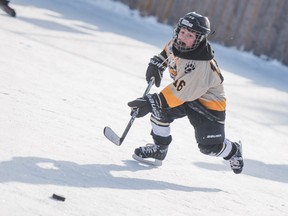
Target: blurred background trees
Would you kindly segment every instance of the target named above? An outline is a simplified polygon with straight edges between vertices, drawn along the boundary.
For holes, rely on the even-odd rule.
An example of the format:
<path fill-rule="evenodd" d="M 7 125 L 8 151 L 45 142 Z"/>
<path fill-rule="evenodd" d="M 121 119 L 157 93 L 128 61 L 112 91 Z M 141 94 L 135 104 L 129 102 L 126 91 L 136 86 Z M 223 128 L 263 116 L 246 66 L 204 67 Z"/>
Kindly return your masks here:
<path fill-rule="evenodd" d="M 168 24 L 174 26 L 181 17 L 188 12 L 193 11 L 209 17 L 211 24 L 211 29 L 215 30 L 215 34 L 211 35 L 209 40 L 227 46 L 232 46 L 242 50 L 253 52 L 256 56 L 265 56 L 270 59 L 276 59 L 288 66 L 288 1 L 286 0 L 117 0 L 129 5 L 130 9 L 135 9 L 139 10 L 141 15 L 146 16 L 156 16 L 159 22 Z"/>

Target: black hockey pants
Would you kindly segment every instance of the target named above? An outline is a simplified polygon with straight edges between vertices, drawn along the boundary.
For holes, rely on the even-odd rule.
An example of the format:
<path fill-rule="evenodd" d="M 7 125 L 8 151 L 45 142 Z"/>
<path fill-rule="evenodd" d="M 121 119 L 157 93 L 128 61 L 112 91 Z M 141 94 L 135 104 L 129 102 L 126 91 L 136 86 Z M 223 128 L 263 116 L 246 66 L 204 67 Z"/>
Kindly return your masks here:
<path fill-rule="evenodd" d="M 199 148 L 202 153 L 207 154 L 217 154 L 222 148 L 225 137 L 225 133 L 224 124 L 211 120 L 211 118 L 207 118 L 204 114 L 201 114 L 193 109 L 189 106 L 189 102 L 179 106 L 171 109 L 163 110 L 162 116 L 155 118 L 153 115 L 151 116 L 152 130 L 151 134 L 154 140 L 155 144 L 165 145 L 169 145 L 172 140 L 170 133 L 170 124 L 176 119 L 181 118 L 187 116 L 191 124 L 194 128 L 195 136 Z M 187 129 L 184 130 L 189 130 L 189 128 Z"/>

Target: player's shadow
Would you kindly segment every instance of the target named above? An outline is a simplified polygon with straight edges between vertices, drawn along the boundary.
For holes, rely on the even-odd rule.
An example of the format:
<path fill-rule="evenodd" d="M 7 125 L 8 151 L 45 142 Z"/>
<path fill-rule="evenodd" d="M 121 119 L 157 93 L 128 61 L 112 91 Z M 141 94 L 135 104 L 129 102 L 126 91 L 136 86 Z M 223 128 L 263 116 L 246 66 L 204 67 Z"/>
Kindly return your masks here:
<path fill-rule="evenodd" d="M 126 171 L 134 172 L 144 170 L 151 169 L 151 168 L 139 165 L 139 164 L 133 161 L 124 161 L 124 165 L 104 164 L 86 164 L 82 165 L 68 161 L 59 161 L 45 158 L 33 157 L 15 157 L 8 161 L 4 161 L 0 163 L 0 182 L 18 182 L 32 184 L 50 184 L 67 186 L 88 188 L 92 187 L 111 188 L 133 190 L 171 190 L 193 192 L 197 191 L 200 192 L 220 192 L 221 190 L 216 188 L 196 187 L 192 187 L 161 181 L 144 179 L 129 177 L 121 177 L 117 176 L 117 172 Z"/>
<path fill-rule="evenodd" d="M 276 164 L 266 164 L 262 162 L 254 160 L 249 159 L 245 159 L 244 162 L 244 166 L 242 174 L 264 179 L 280 182 L 284 183 L 288 183 L 288 165 Z M 230 171 L 230 169 L 229 165 L 223 162 L 223 164 L 213 164 L 209 163 L 197 162 L 198 163 L 193 163 L 197 166 L 206 169 L 218 171 L 226 171 L 224 170 Z"/>

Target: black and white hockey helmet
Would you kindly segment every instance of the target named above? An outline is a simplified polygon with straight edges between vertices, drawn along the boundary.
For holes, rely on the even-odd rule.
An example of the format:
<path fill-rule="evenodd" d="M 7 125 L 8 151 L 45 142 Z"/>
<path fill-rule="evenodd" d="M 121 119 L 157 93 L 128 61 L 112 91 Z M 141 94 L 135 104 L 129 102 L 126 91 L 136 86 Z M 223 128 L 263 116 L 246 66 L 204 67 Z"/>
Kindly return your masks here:
<path fill-rule="evenodd" d="M 174 42 L 173 44 L 176 49 L 181 52 L 186 52 L 195 50 L 199 45 L 201 41 L 209 35 L 211 31 L 210 28 L 210 22 L 208 18 L 199 14 L 195 12 L 189 12 L 183 17 L 179 20 L 174 31 Z M 187 48 L 181 43 L 177 40 L 179 32 L 181 28 L 185 28 L 190 31 L 196 33 L 196 39 L 192 47 Z"/>

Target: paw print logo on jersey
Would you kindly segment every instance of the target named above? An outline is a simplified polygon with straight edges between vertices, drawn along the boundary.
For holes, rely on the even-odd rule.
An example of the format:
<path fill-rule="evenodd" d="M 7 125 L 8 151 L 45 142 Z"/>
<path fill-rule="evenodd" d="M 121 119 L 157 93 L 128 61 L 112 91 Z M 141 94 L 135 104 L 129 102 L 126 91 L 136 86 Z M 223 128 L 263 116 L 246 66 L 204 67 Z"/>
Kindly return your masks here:
<path fill-rule="evenodd" d="M 194 62 L 190 62 L 186 64 L 185 69 L 184 69 L 186 74 L 191 73 L 194 69 L 195 71 L 195 63 Z"/>

